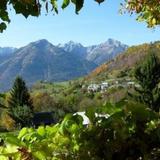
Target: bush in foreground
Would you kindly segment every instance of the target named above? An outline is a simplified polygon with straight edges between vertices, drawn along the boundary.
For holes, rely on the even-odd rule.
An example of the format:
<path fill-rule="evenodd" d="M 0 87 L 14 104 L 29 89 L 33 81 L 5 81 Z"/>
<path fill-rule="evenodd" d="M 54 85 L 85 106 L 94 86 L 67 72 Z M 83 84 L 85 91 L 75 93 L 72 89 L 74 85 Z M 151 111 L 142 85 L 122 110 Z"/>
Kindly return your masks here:
<path fill-rule="evenodd" d="M 96 117 L 94 112 L 86 112 L 86 114 L 90 119 L 90 123 L 87 127 L 82 124 L 83 120 L 81 116 L 77 115 L 67 115 L 62 122 L 57 124 L 53 126 L 47 126 L 45 127 L 41 126 L 37 129 L 29 128 L 24 128 L 20 131 L 18 136 L 14 136 L 10 135 L 2 137 L 4 141 L 0 148 L 1 155 L 0 159 L 4 159 L 5 160 L 10 159 L 23 160 L 21 159 L 30 160 L 45 160 L 49 159 L 54 160 L 82 160 L 80 159 L 89 160 L 136 160 L 140 159 L 149 160 L 156 160 L 160 159 L 160 120 L 159 114 L 145 107 L 138 104 L 131 103 L 126 105 L 121 111 L 118 111 L 107 118 L 103 117 Z"/>

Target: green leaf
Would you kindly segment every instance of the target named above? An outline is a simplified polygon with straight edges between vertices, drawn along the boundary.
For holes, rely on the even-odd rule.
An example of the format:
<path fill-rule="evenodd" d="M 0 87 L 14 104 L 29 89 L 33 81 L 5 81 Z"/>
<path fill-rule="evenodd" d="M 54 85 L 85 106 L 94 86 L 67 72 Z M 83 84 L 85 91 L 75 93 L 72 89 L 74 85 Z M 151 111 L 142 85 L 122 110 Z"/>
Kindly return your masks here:
<path fill-rule="evenodd" d="M 94 0 L 97 2 L 100 4 L 101 3 L 105 1 L 103 0 Z"/>
<path fill-rule="evenodd" d="M 0 24 L 0 32 L 2 33 L 7 27 L 7 25 L 3 22 L 1 23 Z"/>
<path fill-rule="evenodd" d="M 81 10 L 82 6 L 83 8 L 84 0 L 71 0 L 73 4 L 74 3 L 76 7 L 75 11 L 76 13 L 77 15 L 80 10 Z"/>
<path fill-rule="evenodd" d="M 0 17 L 3 21 L 10 22 L 9 15 L 8 17 L 8 12 L 6 11 L 0 10 Z"/>
<path fill-rule="evenodd" d="M 72 118 L 76 124 L 77 123 L 78 125 L 82 125 L 83 123 L 83 117 L 80 115 L 77 114 L 72 117 Z"/>
<path fill-rule="evenodd" d="M 22 128 L 20 132 L 19 131 L 18 139 L 20 139 L 27 133 L 28 129 L 26 128 Z"/>
<path fill-rule="evenodd" d="M 5 141 L 9 143 L 10 144 L 18 146 L 23 146 L 23 144 L 17 137 L 12 135 L 8 135 L 5 139 Z"/>
<path fill-rule="evenodd" d="M 46 135 L 45 134 L 45 130 L 44 126 L 40 126 L 37 130 L 37 133 L 42 136 Z"/>
<path fill-rule="evenodd" d="M 62 9 L 66 8 L 69 4 L 70 2 L 70 0 L 63 0 Z"/>
<path fill-rule="evenodd" d="M 46 154 L 42 151 L 36 151 L 38 152 L 34 152 L 33 155 L 33 156 L 39 160 L 46 160 Z"/>
<path fill-rule="evenodd" d="M 91 123 L 94 122 L 95 118 L 95 109 L 94 108 L 90 108 L 88 109 L 87 110 L 85 114 L 86 114 L 86 115 L 89 119 Z"/>
<path fill-rule="evenodd" d="M 58 14 L 58 11 L 57 0 L 51 0 L 51 3 L 55 12 Z"/>

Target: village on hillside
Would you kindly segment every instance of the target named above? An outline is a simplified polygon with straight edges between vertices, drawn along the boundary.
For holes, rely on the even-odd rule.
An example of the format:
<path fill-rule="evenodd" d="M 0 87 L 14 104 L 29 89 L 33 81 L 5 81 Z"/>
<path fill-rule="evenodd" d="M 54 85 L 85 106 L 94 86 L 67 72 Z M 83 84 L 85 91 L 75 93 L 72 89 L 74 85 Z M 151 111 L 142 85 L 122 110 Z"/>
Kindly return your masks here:
<path fill-rule="evenodd" d="M 122 78 L 124 79 L 120 78 L 115 78 L 117 79 L 111 79 L 103 81 L 99 83 L 96 83 L 92 82 L 89 84 L 82 85 L 82 89 L 88 89 L 86 90 L 90 93 L 91 92 L 101 92 L 101 93 L 105 92 L 109 89 L 116 88 L 136 88 L 134 87 L 138 88 L 141 86 L 138 84 L 130 78 L 124 78 L 126 79 Z"/>

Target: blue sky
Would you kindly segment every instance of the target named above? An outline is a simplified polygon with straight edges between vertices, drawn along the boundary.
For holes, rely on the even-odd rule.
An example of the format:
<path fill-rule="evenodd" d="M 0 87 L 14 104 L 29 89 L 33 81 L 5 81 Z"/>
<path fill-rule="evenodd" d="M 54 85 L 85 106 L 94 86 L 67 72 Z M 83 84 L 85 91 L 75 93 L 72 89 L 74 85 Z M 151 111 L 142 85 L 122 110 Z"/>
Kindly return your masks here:
<path fill-rule="evenodd" d="M 0 47 L 8 46 L 19 47 L 26 45 L 30 42 L 35 41 L 41 39 L 46 39 L 53 43 L 53 44 L 64 43 L 70 40 L 81 43 L 86 46 L 88 45 L 97 44 L 105 41 L 109 38 L 113 38 L 122 42 L 129 45 L 135 45 L 153 41 L 160 40 L 160 28 L 158 27 L 154 29 L 148 29 L 145 23 L 140 23 L 135 20 L 135 16 L 131 16 L 127 14 L 121 15 L 118 13 L 120 5 L 121 0 L 108 0 L 100 6 L 92 0 L 85 0 L 84 8 L 80 12 L 78 16 L 74 12 L 74 6 L 72 5 L 63 11 L 61 9 L 58 15 L 53 15 L 53 13 L 50 13 L 46 16 L 44 12 L 40 17 L 30 17 L 27 19 L 20 15 L 16 15 L 13 11 L 10 13 L 11 17 L 11 22 L 8 27 L 6 31 L 2 34 L 0 34 Z"/>

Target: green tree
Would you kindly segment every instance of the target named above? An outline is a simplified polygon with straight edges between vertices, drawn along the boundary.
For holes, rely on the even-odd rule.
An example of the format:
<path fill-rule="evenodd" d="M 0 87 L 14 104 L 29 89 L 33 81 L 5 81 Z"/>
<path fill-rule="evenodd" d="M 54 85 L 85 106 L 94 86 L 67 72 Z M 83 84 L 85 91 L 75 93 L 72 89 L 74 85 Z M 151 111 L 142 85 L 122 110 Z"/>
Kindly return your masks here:
<path fill-rule="evenodd" d="M 32 107 L 32 101 L 30 97 L 30 95 L 26 86 L 25 82 L 22 78 L 18 76 L 15 80 L 11 91 L 10 93 L 10 97 L 8 101 L 9 106 L 14 107 L 18 106 L 22 106 L 26 105 L 30 107 L 31 109 Z"/>
<path fill-rule="evenodd" d="M 160 81 L 160 62 L 157 56 L 155 55 L 153 50 L 152 50 L 149 55 L 144 62 L 135 69 L 135 77 L 137 81 L 141 87 L 139 88 L 135 88 L 137 95 L 135 96 L 138 101 L 143 103 L 147 105 L 151 108 L 156 111 L 159 111 L 160 105 L 160 90 L 158 86 L 158 85 Z"/>
<path fill-rule="evenodd" d="M 16 125 L 16 127 L 20 127 L 21 128 L 27 126 L 31 126 L 33 117 L 33 113 L 31 109 L 32 108 L 27 107 L 29 106 L 23 105 L 25 106 L 16 106 L 15 108 L 11 108 L 9 114 L 11 118 L 15 121 Z"/>
<path fill-rule="evenodd" d="M 44 5 L 46 9 L 46 12 L 49 12 L 49 7 L 50 9 L 50 10 L 55 12 L 58 13 L 58 9 L 57 0 L 1 0 L 0 3 L 0 32 L 2 32 L 6 29 L 7 25 L 10 21 L 9 12 L 8 14 L 9 8 L 11 5 L 17 14 L 21 14 L 27 18 L 29 16 L 38 16 L 41 14 L 42 8 Z M 159 0 L 149 0 L 126 0 L 121 4 L 122 6 L 122 10 L 124 7 L 124 9 L 130 13 L 130 14 L 135 13 L 137 14 L 137 20 L 141 21 L 145 21 L 148 25 L 148 27 L 152 27 L 160 24 L 160 5 Z M 84 4 L 84 0 L 63 0 L 62 3 L 61 8 L 63 9 L 67 7 L 72 2 L 75 6 L 75 10 L 77 14 L 80 11 Z M 106 0 L 93 0 L 95 1 L 99 3 L 99 4 L 105 1 Z"/>
<path fill-rule="evenodd" d="M 0 108 L 6 109 L 7 108 L 4 103 L 5 99 L 4 101 L 5 97 L 5 94 L 0 93 Z"/>
<path fill-rule="evenodd" d="M 33 109 L 32 102 L 32 98 L 31 100 L 30 95 L 26 86 L 25 82 L 21 77 L 17 77 L 14 82 L 12 89 L 10 93 L 10 97 L 8 99 L 8 112 L 11 117 L 16 123 L 17 124 L 22 125 L 20 126 L 24 126 L 30 124 L 31 124 L 32 116 Z"/>

